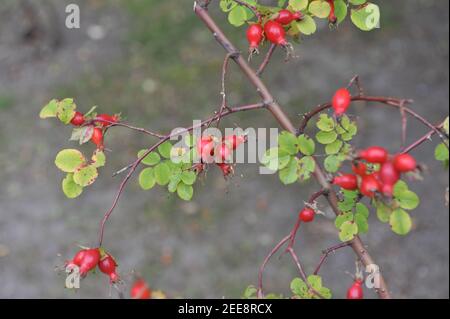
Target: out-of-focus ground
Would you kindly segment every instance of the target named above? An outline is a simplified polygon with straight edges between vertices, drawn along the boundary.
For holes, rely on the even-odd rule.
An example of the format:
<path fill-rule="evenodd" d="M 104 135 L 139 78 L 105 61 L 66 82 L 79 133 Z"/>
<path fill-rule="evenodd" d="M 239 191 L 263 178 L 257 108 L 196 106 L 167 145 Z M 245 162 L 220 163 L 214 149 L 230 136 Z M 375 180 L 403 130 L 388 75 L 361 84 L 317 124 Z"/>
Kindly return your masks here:
<path fill-rule="evenodd" d="M 108 280 L 97 274 L 83 281 L 81 292 L 64 290 L 64 277 L 55 272 L 53 268 L 75 252 L 77 243 L 88 245 L 96 242 L 98 222 L 110 204 L 121 179 L 110 177 L 113 172 L 133 160 L 137 151 L 154 141 L 119 128 L 110 135 L 112 152 L 100 179 L 77 200 L 67 200 L 59 189 L 62 176 L 52 162 L 58 150 L 73 146 L 68 140 L 71 131 L 54 121 L 41 121 L 37 116 L 40 109 L 51 98 L 74 97 L 82 111 L 98 104 L 104 113 L 122 112 L 128 121 L 137 125 L 164 131 L 176 126 L 188 125 L 191 118 L 199 119 L 212 112 L 220 102 L 220 71 L 224 53 L 192 12 L 192 1 L 158 0 L 105 1 L 84 0 L 66 1 L 36 0 L 31 11 L 19 8 L 19 1 L 1 1 L 0 9 L 0 298 L 109 298 Z M 161 289 L 176 297 L 239 297 L 247 285 L 256 283 L 257 270 L 264 257 L 275 243 L 288 233 L 304 200 L 314 189 L 315 184 L 282 187 L 276 176 L 258 176 L 257 166 L 239 166 L 235 178 L 227 182 L 214 170 L 198 185 L 193 203 L 183 203 L 161 190 L 142 192 L 134 180 L 130 183 L 106 230 L 105 246 L 116 256 L 126 280 L 132 268 L 141 273 L 155 289 Z M 359 32 L 349 22 L 332 32 L 324 25 L 320 32 L 295 47 L 300 59 L 284 63 L 281 51 L 276 54 L 264 77 L 280 103 L 295 120 L 310 107 L 330 99 L 333 90 L 343 85 L 356 73 L 360 75 L 368 93 L 414 98 L 414 109 L 436 122 L 448 114 L 449 87 L 449 3 L 441 0 L 410 0 L 406 1 L 378 1 L 383 12 L 382 29 L 368 34 Z M 429 143 L 414 154 L 429 168 L 423 182 L 413 182 L 413 189 L 422 196 L 422 205 L 414 213 L 414 230 L 408 237 L 398 237 L 372 213 L 370 233 L 363 239 L 383 271 L 394 296 L 400 298 L 449 298 L 449 213 L 444 204 L 444 191 L 448 184 L 448 175 L 432 157 L 435 144 Z M 399 148 L 400 116 L 396 111 L 359 105 L 352 109 L 360 119 L 361 132 L 357 140 L 358 145 L 381 144 L 394 151 Z M 320 251 L 338 241 L 332 220 L 320 217 L 317 223 L 302 228 L 296 248 L 309 273 L 320 258 Z M 324 282 L 341 298 L 352 279 L 345 272 L 354 270 L 354 255 L 348 249 L 332 256 L 323 269 Z M 287 257 L 271 262 L 266 274 L 266 289 L 288 295 L 290 281 L 296 274 L 294 264 Z M 228 87 L 231 101 L 239 104 L 257 101 L 257 96 L 233 65 Z M 276 124 L 268 113 L 239 114 L 222 122 L 227 125 L 271 127 Z M 69 2 L 81 4 L 81 30 L 64 29 L 65 7 Z M 244 31 L 227 26 L 224 14 L 213 8 L 212 13 L 242 50 L 246 50 Z M 410 140 L 422 135 L 426 130 L 410 120 Z M 376 296 L 367 290 L 368 297 Z"/>

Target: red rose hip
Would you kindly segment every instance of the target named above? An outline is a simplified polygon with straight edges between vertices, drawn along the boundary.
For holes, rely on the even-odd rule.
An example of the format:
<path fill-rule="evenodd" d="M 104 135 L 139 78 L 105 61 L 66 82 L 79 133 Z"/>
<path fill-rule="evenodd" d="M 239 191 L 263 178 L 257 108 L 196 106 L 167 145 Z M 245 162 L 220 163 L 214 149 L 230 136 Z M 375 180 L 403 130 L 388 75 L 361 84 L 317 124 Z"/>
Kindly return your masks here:
<path fill-rule="evenodd" d="M 288 43 L 286 39 L 286 33 L 284 29 L 280 23 L 273 21 L 269 21 L 265 24 L 264 29 L 264 31 L 267 39 L 271 42 L 277 45 L 284 46 L 286 46 Z"/>
<path fill-rule="evenodd" d="M 403 173 L 414 171 L 417 167 L 417 163 L 415 159 L 411 155 L 407 154 L 400 154 L 395 157 L 393 162 L 396 170 Z"/>
<path fill-rule="evenodd" d="M 351 103 L 351 95 L 349 91 L 345 88 L 340 88 L 342 89 L 337 90 L 332 100 L 332 106 L 334 111 L 337 116 L 340 116 L 344 114 L 348 109 Z"/>
<path fill-rule="evenodd" d="M 303 222 L 308 223 L 313 221 L 315 217 L 316 214 L 314 210 L 310 208 L 304 208 L 299 214 L 299 219 Z"/>

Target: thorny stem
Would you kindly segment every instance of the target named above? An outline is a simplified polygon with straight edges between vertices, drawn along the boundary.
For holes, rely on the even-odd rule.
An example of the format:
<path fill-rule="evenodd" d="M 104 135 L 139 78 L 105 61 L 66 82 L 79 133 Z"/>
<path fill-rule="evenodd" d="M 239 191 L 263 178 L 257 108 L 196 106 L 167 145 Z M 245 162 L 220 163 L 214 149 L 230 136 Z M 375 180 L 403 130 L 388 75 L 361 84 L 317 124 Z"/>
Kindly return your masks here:
<path fill-rule="evenodd" d="M 352 101 L 358 101 L 375 102 L 400 109 L 402 108 L 408 114 L 415 118 L 420 122 L 431 129 L 444 141 L 449 138 L 427 120 L 423 117 L 411 109 L 403 105 L 408 103 L 412 103 L 412 100 L 400 99 L 390 97 L 370 96 L 363 96 L 359 95 L 352 97 Z M 303 119 L 296 134 L 303 134 L 310 120 L 317 115 L 322 112 L 332 107 L 331 102 L 319 105 L 309 112 L 303 115 Z"/>
<path fill-rule="evenodd" d="M 342 248 L 348 247 L 352 245 L 352 241 L 348 241 L 348 242 L 341 243 L 337 245 L 331 247 L 323 251 L 322 250 L 322 255 L 318 265 L 317 265 L 315 270 L 313 274 L 316 275 L 319 273 L 320 269 L 324 263 L 331 253 L 335 253 L 338 250 Z"/>
<path fill-rule="evenodd" d="M 162 137 L 158 143 L 147 149 L 145 153 L 135 161 L 129 165 L 125 168 L 121 169 L 119 172 L 129 170 L 127 174 L 121 183 L 118 190 L 115 195 L 113 203 L 109 210 L 106 212 L 100 224 L 98 243 L 99 241 L 99 246 L 103 244 L 104 230 L 106 223 L 115 209 L 127 183 L 134 173 L 139 165 L 147 155 L 151 153 L 158 147 L 165 142 L 173 137 L 178 136 L 184 132 L 179 131 L 175 134 L 169 134 Z M 222 114 L 222 117 L 232 114 L 245 111 L 258 109 L 264 107 L 264 103 L 255 104 L 242 106 L 228 109 Z M 185 132 L 190 132 L 196 128 L 205 126 L 212 121 L 219 118 L 220 114 L 216 114 L 210 118 L 201 122 L 200 124 L 194 125 L 186 129 Z"/>
<path fill-rule="evenodd" d="M 436 131 L 434 130 L 430 130 L 429 132 L 422 137 L 417 140 L 404 149 L 402 153 L 409 153 L 419 146 L 423 144 L 425 142 L 431 140 L 431 139 L 436 133 Z M 441 130 L 442 129 L 445 123 L 445 121 L 435 126 L 439 130 Z M 446 144 L 448 147 L 447 143 L 443 143 Z"/>
<path fill-rule="evenodd" d="M 318 106 L 309 113 L 305 115 L 300 129 L 297 131 L 292 123 L 275 100 L 263 82 L 258 78 L 268 64 L 275 48 L 271 47 L 259 70 L 255 72 L 242 57 L 240 53 L 227 38 L 207 12 L 207 8 L 212 0 L 204 0 L 199 3 L 194 2 L 194 11 L 210 30 L 216 39 L 228 53 L 227 57 L 224 63 L 224 70 L 222 74 L 223 94 L 225 90 L 224 86 L 226 70 L 229 60 L 233 59 L 256 89 L 263 101 L 262 103 L 255 104 L 232 108 L 226 107 L 225 95 L 223 101 L 220 112 L 203 121 L 199 124 L 186 129 L 186 133 L 196 128 L 206 126 L 213 121 L 237 112 L 267 108 L 283 128 L 292 133 L 304 132 L 309 120 L 317 114 L 331 107 L 330 103 Z M 159 145 L 172 138 L 172 134 L 162 135 L 123 123 L 111 123 L 111 126 L 123 126 L 158 138 L 161 140 L 151 147 L 137 160 L 117 173 L 129 170 L 119 187 L 111 207 L 104 216 L 100 224 L 99 239 L 99 245 L 102 246 L 105 225 L 118 203 L 127 183 L 145 157 L 156 149 Z M 402 109 L 407 113 L 414 117 L 431 129 L 429 133 L 403 151 L 408 152 L 429 139 L 435 134 L 439 135 L 442 140 L 445 136 L 440 130 L 440 126 L 434 126 L 424 118 L 403 105 L 412 101 L 406 100 L 400 100 L 392 98 L 374 97 L 363 96 L 363 92 L 359 84 L 359 78 L 355 77 L 351 82 L 355 82 L 359 90 L 359 95 L 351 99 L 355 101 L 379 102 Z M 359 237 L 357 235 L 351 242 L 345 243 L 329 249 L 325 252 L 316 270 L 317 273 L 328 255 L 332 252 L 343 247 L 351 246 L 355 253 L 364 265 L 375 264 Z M 324 172 L 318 162 L 314 174 L 318 182 L 322 186 L 322 190 L 318 196 L 324 195 L 336 215 L 341 213 L 338 207 L 338 198 L 328 181 Z M 268 262 L 283 245 L 292 240 L 292 232 L 280 241 L 265 259 L 259 270 L 258 279 L 258 296 L 263 298 L 263 272 Z M 289 243 L 288 251 L 295 262 L 302 277 L 308 285 L 305 273 L 297 255 Z M 382 274 L 380 274 L 380 288 L 376 290 L 380 297 L 384 299 L 391 298 Z M 242 1 L 232 0 L 246 7 L 250 6 Z M 252 5 L 249 9 L 257 10 Z"/>
<path fill-rule="evenodd" d="M 275 118 L 284 129 L 295 134 L 296 130 L 293 124 L 278 104 L 274 100 L 270 92 L 262 81 L 250 67 L 246 61 L 239 55 L 235 61 L 252 84 L 254 85 L 267 107 L 272 113 Z M 194 11 L 210 30 L 216 39 L 224 48 L 227 52 L 232 53 L 237 52 L 236 48 L 232 44 L 203 7 L 194 4 Z M 337 216 L 341 213 L 338 207 L 338 199 L 336 194 L 327 180 L 325 174 L 319 164 L 317 163 L 314 175 L 317 180 L 323 189 L 328 190 L 327 197 L 328 202 Z M 375 263 L 365 248 L 358 235 L 352 243 L 352 248 L 364 265 L 375 264 Z M 383 277 L 380 272 L 380 288 L 376 289 L 380 298 L 390 298 L 390 294 Z"/>

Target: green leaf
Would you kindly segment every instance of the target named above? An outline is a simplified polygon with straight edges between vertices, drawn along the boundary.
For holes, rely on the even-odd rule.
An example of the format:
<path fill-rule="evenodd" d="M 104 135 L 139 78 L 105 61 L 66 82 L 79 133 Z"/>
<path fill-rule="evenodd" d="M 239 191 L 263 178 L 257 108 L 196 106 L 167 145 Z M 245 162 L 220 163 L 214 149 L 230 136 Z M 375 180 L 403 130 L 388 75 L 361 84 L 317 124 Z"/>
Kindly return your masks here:
<path fill-rule="evenodd" d="M 291 156 L 284 150 L 280 150 L 277 148 L 273 148 L 266 151 L 261 160 L 261 163 L 271 170 L 274 171 L 285 168 L 291 160 Z"/>
<path fill-rule="evenodd" d="M 299 278 L 296 278 L 291 281 L 290 288 L 293 294 L 299 296 L 303 296 L 308 292 L 308 288 L 306 284 L 303 280 Z"/>
<path fill-rule="evenodd" d="M 281 181 L 284 185 L 287 185 L 292 184 L 296 182 L 298 178 L 297 172 L 298 168 L 298 162 L 297 158 L 293 157 L 292 157 L 289 162 L 287 166 L 283 169 L 279 171 L 279 177 Z"/>
<path fill-rule="evenodd" d="M 326 114 L 322 113 L 320 116 L 318 121 L 316 125 L 317 125 L 318 129 L 325 132 L 330 132 L 335 130 L 336 124 L 334 120 L 329 116 Z"/>
<path fill-rule="evenodd" d="M 162 157 L 167 158 L 165 159 L 170 159 L 171 153 L 171 152 L 173 145 L 168 141 L 166 141 L 158 147 L 158 150 Z"/>
<path fill-rule="evenodd" d="M 358 231 L 360 234 L 364 234 L 368 232 L 369 228 L 368 219 L 365 215 L 357 212 L 355 215 L 354 219 L 358 229 Z"/>
<path fill-rule="evenodd" d="M 327 18 L 329 15 L 331 11 L 331 7 L 328 2 L 320 0 L 315 0 L 310 3 L 309 8 L 310 13 L 314 15 L 319 18 Z"/>
<path fill-rule="evenodd" d="M 443 129 L 444 131 L 448 136 L 449 132 L 449 118 L 448 116 L 444 122 Z"/>
<path fill-rule="evenodd" d="M 39 117 L 42 119 L 56 117 L 57 111 L 58 102 L 55 98 L 48 103 L 48 104 L 44 106 L 40 112 Z"/>
<path fill-rule="evenodd" d="M 395 184 L 393 192 L 394 197 L 402 196 L 401 195 L 402 193 L 409 190 L 409 188 L 407 184 L 402 179 Z"/>
<path fill-rule="evenodd" d="M 240 6 L 236 6 L 229 12 L 228 19 L 229 23 L 234 26 L 238 27 L 243 25 L 247 20 L 247 12 L 244 7 Z"/>
<path fill-rule="evenodd" d="M 168 184 L 170 180 L 171 172 L 170 168 L 169 167 L 166 163 L 161 163 L 156 166 L 155 167 L 154 169 L 156 181 L 158 184 L 159 185 L 163 186 Z"/>
<path fill-rule="evenodd" d="M 419 205 L 420 204 L 420 200 L 417 194 L 409 190 L 404 190 L 404 191 L 400 193 L 398 191 L 395 197 L 395 198 L 399 203 L 400 207 L 407 210 L 412 210 L 416 209 Z"/>
<path fill-rule="evenodd" d="M 57 106 L 56 113 L 57 118 L 66 125 L 70 123 L 73 118 L 75 114 L 76 105 L 75 104 L 73 99 L 65 99 L 61 101 L 60 101 Z"/>
<path fill-rule="evenodd" d="M 348 241 L 353 240 L 355 236 L 358 232 L 358 227 L 356 223 L 350 221 L 346 221 L 341 225 L 340 230 L 339 236 L 340 240 L 344 242 Z"/>
<path fill-rule="evenodd" d="M 358 131 L 358 127 L 356 123 L 357 122 L 350 122 L 349 120 L 348 125 L 345 126 L 347 127 L 342 127 L 340 132 L 338 133 L 340 134 L 342 139 L 347 142 L 352 140 L 357 133 Z M 346 117 L 342 118 L 345 119 L 345 118 Z"/>
<path fill-rule="evenodd" d="M 336 132 L 332 131 L 329 132 L 321 131 L 316 134 L 316 138 L 318 142 L 325 145 L 330 144 L 336 141 L 338 136 Z"/>
<path fill-rule="evenodd" d="M 90 126 L 86 126 L 78 128 L 73 129 L 72 134 L 70 140 L 73 141 L 78 141 L 80 145 L 81 145 L 88 142 L 92 137 L 94 130 L 94 126 L 92 125 L 88 125 Z"/>
<path fill-rule="evenodd" d="M 351 19 L 354 24 L 362 31 L 370 31 L 378 27 L 379 27 L 380 17 L 380 11 L 379 7 L 375 4 L 370 3 L 365 6 L 361 8 L 357 9 L 351 9 Z"/>
<path fill-rule="evenodd" d="M 99 150 L 96 150 L 93 155 L 91 159 L 92 161 L 92 165 L 97 168 L 104 167 L 106 164 L 106 156 L 104 152 Z"/>
<path fill-rule="evenodd" d="M 336 173 L 340 168 L 343 162 L 339 156 L 335 155 L 330 155 L 325 159 L 324 164 L 326 170 L 331 173 Z"/>
<path fill-rule="evenodd" d="M 252 285 L 251 285 L 246 288 L 242 297 L 244 299 L 255 299 L 257 294 L 257 289 Z"/>
<path fill-rule="evenodd" d="M 170 176 L 170 181 L 168 185 L 168 191 L 171 193 L 173 193 L 177 191 L 178 186 L 181 181 L 181 173 L 177 173 L 179 174 L 174 174 Z"/>
<path fill-rule="evenodd" d="M 301 158 L 298 162 L 299 166 L 298 177 L 301 181 L 305 181 L 309 179 L 314 171 L 316 167 L 316 163 L 313 157 L 310 156 L 306 156 Z"/>
<path fill-rule="evenodd" d="M 97 169 L 94 165 L 90 165 L 77 169 L 75 172 L 73 178 L 74 182 L 83 187 L 86 187 L 92 185 L 98 177 L 98 173 Z"/>
<path fill-rule="evenodd" d="M 344 223 L 353 221 L 353 213 L 349 212 L 348 213 L 344 213 L 337 216 L 335 220 L 335 224 L 336 228 L 340 229 Z"/>
<path fill-rule="evenodd" d="M 157 164 L 161 161 L 161 158 L 158 153 L 154 152 L 153 152 L 149 154 L 142 160 L 142 162 L 144 165 L 153 166 Z M 145 155 L 148 151 L 149 150 L 142 149 L 144 150 L 139 151 L 137 156 L 140 158 Z"/>
<path fill-rule="evenodd" d="M 339 24 L 343 22 L 345 19 L 347 15 L 348 9 L 346 3 L 345 4 L 344 0 L 336 0 L 334 1 L 335 9 L 335 15 Z"/>
<path fill-rule="evenodd" d="M 307 8 L 308 4 L 308 0 L 289 0 L 289 7 L 294 11 L 301 11 Z"/>
<path fill-rule="evenodd" d="M 327 155 L 334 155 L 338 153 L 339 153 L 342 148 L 344 143 L 340 140 L 336 140 L 336 141 L 330 144 L 326 145 L 325 150 Z"/>
<path fill-rule="evenodd" d="M 398 209 L 394 211 L 390 217 L 390 224 L 392 228 L 393 232 L 399 235 L 405 235 L 409 233 L 412 227 L 412 223 L 410 215 L 405 211 L 401 209 Z"/>
<path fill-rule="evenodd" d="M 298 137 L 298 143 L 299 151 L 303 154 L 309 156 L 310 156 L 314 155 L 315 151 L 315 142 L 309 137 L 303 134 Z"/>
<path fill-rule="evenodd" d="M 237 3 L 235 1 L 231 0 L 221 0 L 220 3 L 220 7 L 223 12 L 228 12 L 232 10 L 233 8 L 237 6 Z"/>
<path fill-rule="evenodd" d="M 278 141 L 280 149 L 284 150 L 290 154 L 293 155 L 297 154 L 298 150 L 298 141 L 297 137 L 293 134 L 289 132 L 285 131 L 283 131 L 279 136 Z"/>
<path fill-rule="evenodd" d="M 155 173 L 153 168 L 146 168 L 141 171 L 141 172 L 139 176 L 139 184 L 143 190 L 148 190 L 152 189 L 155 185 L 156 184 L 156 180 Z"/>
<path fill-rule="evenodd" d="M 300 32 L 305 35 L 311 35 L 315 33 L 317 29 L 317 26 L 314 20 L 311 16 L 307 15 L 305 15 L 302 21 L 295 22 L 295 25 Z"/>
<path fill-rule="evenodd" d="M 193 195 L 193 188 L 191 185 L 187 185 L 182 182 L 178 184 L 177 191 L 178 196 L 183 200 L 188 201 L 189 201 L 192 199 Z"/>
<path fill-rule="evenodd" d="M 449 161 L 449 150 L 447 146 L 443 143 L 441 143 L 436 147 L 435 152 L 435 156 L 436 160 L 441 161 Z"/>
<path fill-rule="evenodd" d="M 365 205 L 361 203 L 357 203 L 356 206 L 356 214 L 359 214 L 365 217 L 366 219 L 369 218 L 369 214 L 370 214 L 369 210 Z"/>
<path fill-rule="evenodd" d="M 181 174 L 181 180 L 187 185 L 192 185 L 195 183 L 197 176 L 194 172 L 190 171 L 186 171 Z"/>
<path fill-rule="evenodd" d="M 381 202 L 377 202 L 376 204 L 377 212 L 377 216 L 380 221 L 384 223 L 388 223 L 390 221 L 390 217 L 392 212 L 392 209 L 383 203 Z"/>
<path fill-rule="evenodd" d="M 318 290 L 320 290 L 322 287 L 322 278 L 320 276 L 316 275 L 311 275 L 307 277 L 307 279 L 313 289 Z"/>
<path fill-rule="evenodd" d="M 76 171 L 80 166 L 84 165 L 86 161 L 82 153 L 79 151 L 75 149 L 65 149 L 67 150 L 60 151 L 57 155 L 55 161 L 55 165 L 62 171 L 68 173 L 72 173 Z"/>
<path fill-rule="evenodd" d="M 73 177 L 73 173 L 68 173 L 66 177 L 63 180 L 62 184 L 62 188 L 64 193 L 69 199 L 73 199 L 79 197 L 82 193 L 84 188 L 80 186 L 74 182 Z"/>

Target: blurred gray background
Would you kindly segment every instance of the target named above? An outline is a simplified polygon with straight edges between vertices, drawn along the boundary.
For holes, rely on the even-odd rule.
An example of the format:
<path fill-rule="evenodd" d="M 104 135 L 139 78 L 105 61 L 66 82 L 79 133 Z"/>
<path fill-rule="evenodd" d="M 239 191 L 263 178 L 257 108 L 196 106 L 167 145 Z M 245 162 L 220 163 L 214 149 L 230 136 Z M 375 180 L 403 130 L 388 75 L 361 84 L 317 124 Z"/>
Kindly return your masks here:
<path fill-rule="evenodd" d="M 126 0 L 18 1 L 1 0 L 0 8 L 0 298 L 110 298 L 107 278 L 98 274 L 89 276 L 78 292 L 64 290 L 64 277 L 53 270 L 76 251 L 76 243 L 90 245 L 96 243 L 98 222 L 111 203 L 120 179 L 111 177 L 112 173 L 132 161 L 137 151 L 153 143 L 148 138 L 120 128 L 112 130 L 108 166 L 102 170 L 101 178 L 77 200 L 66 200 L 60 189 L 62 175 L 53 164 L 57 150 L 74 146 L 69 140 L 70 130 L 53 121 L 43 121 L 38 118 L 39 109 L 52 98 L 74 97 L 80 109 L 86 111 L 95 104 L 106 113 L 122 112 L 129 123 L 164 131 L 210 114 L 220 103 L 220 71 L 224 53 L 192 11 L 193 0 Z M 215 169 L 197 186 L 195 200 L 185 204 L 159 188 L 147 193 L 140 190 L 135 180 L 131 181 L 106 230 L 105 245 L 118 259 L 121 273 L 128 279 L 132 268 L 141 273 L 154 289 L 160 289 L 173 297 L 205 298 L 240 297 L 247 285 L 256 283 L 258 267 L 272 246 L 288 233 L 303 202 L 315 188 L 315 184 L 283 187 L 275 176 L 259 176 L 257 165 L 241 165 L 233 179 L 226 182 Z M 348 22 L 334 32 L 322 25 L 320 32 L 295 46 L 299 58 L 284 64 L 281 50 L 276 54 L 264 77 L 280 103 L 295 121 L 309 108 L 329 99 L 335 89 L 345 84 L 355 73 L 360 74 L 368 93 L 414 98 L 416 110 L 435 123 L 448 114 L 449 87 L 449 2 L 444 0 L 376 1 L 382 8 L 382 29 L 369 33 L 360 32 Z M 370 233 L 362 238 L 383 271 L 394 296 L 400 298 L 449 298 L 449 213 L 444 201 L 444 191 L 448 184 L 448 175 L 432 157 L 435 143 L 430 143 L 414 154 L 429 167 L 423 182 L 415 182 L 412 187 L 424 200 L 414 213 L 414 231 L 407 237 L 398 237 L 372 213 Z M 352 108 L 362 127 L 356 145 L 381 144 L 394 151 L 400 147 L 400 116 L 396 111 L 359 105 Z M 308 271 L 312 271 L 319 259 L 321 250 L 339 241 L 332 221 L 320 217 L 318 222 L 302 228 L 296 248 Z M 331 257 L 323 269 L 324 282 L 338 298 L 343 298 L 352 278 L 344 273 L 354 271 L 354 255 L 349 249 Z M 267 291 L 289 295 L 289 281 L 296 276 L 295 265 L 287 257 L 271 261 L 266 274 Z M 254 92 L 233 65 L 228 86 L 231 102 L 240 104 L 258 101 Z M 224 125 L 272 127 L 277 125 L 267 112 L 237 115 L 224 121 Z M 214 0 L 212 14 L 242 51 L 246 50 L 245 31 L 229 26 Z M 64 27 L 65 5 L 76 2 L 81 8 L 81 30 L 68 30 Z M 410 120 L 410 142 L 427 131 Z M 366 291 L 368 297 L 376 297 L 372 292 Z"/>

